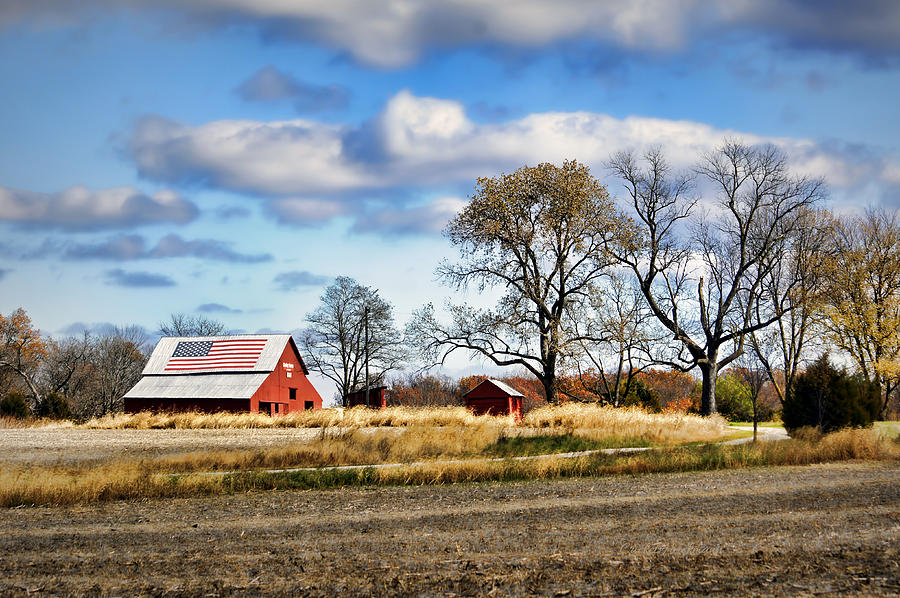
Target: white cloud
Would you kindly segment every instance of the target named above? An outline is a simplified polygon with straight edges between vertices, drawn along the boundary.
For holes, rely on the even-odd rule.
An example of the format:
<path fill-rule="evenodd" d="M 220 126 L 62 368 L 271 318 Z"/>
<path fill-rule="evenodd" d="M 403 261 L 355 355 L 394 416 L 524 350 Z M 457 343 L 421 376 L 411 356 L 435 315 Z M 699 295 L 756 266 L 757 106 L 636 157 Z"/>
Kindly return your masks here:
<path fill-rule="evenodd" d="M 78 184 L 57 193 L 46 194 L 0 187 L 0 220 L 36 228 L 54 228 L 72 230 L 88 230 L 128 228 L 157 223 L 187 223 L 197 217 L 198 209 L 194 204 L 170 190 L 159 191 L 151 196 L 130 187 L 121 187 L 93 190 Z"/>
<path fill-rule="evenodd" d="M 46 26 L 63 26 L 88 22 L 98 14 L 121 10 L 136 10 L 162 15 L 178 25 L 199 25 L 212 28 L 239 24 L 256 28 L 263 35 L 321 44 L 352 55 L 359 61 L 383 67 L 396 67 L 414 62 L 430 49 L 485 44 L 532 48 L 570 39 L 590 39 L 628 49 L 663 52 L 687 46 L 695 40 L 753 32 L 793 47 L 810 47 L 838 52 L 855 52 L 869 57 L 896 56 L 900 46 L 896 32 L 900 24 L 900 3 L 889 2 L 810 2 L 806 0 L 561 0 L 520 0 L 514 3 L 491 0 L 333 0 L 326 2 L 279 0 L 82 0 L 76 4 L 68 0 L 6 0 L 0 7 L 0 25 L 12 26 L 23 22 Z"/>
<path fill-rule="evenodd" d="M 882 178 L 888 182 L 896 185 L 900 185 L 900 161 L 894 160 L 885 164 L 881 174 Z"/>
<path fill-rule="evenodd" d="M 265 122 L 251 121 L 218 121 L 193 127 L 154 117 L 142 119 L 130 141 L 131 153 L 142 175 L 170 183 L 198 182 L 216 188 L 275 198 L 268 204 L 268 211 L 284 221 L 318 222 L 359 210 L 348 207 L 354 199 L 393 188 L 421 188 L 430 186 L 472 184 L 480 176 L 490 176 L 526 165 L 575 158 L 594 168 L 597 175 L 602 175 L 602 165 L 613 152 L 627 148 L 640 152 L 659 145 L 676 167 L 687 168 L 727 138 L 739 138 L 748 143 L 772 143 L 785 150 L 795 172 L 824 177 L 832 186 L 847 187 L 865 180 L 891 177 L 895 170 L 885 166 L 885 156 L 870 148 L 779 137 L 767 137 L 691 121 L 630 116 L 623 119 L 586 111 L 538 113 L 504 123 L 478 124 L 469 119 L 462 104 L 452 100 L 418 97 L 405 90 L 395 95 L 375 118 L 356 129 L 306 120 Z"/>
<path fill-rule="evenodd" d="M 345 214 L 348 212 L 347 206 L 336 201 L 296 198 L 284 198 L 269 201 L 266 206 L 267 211 L 281 221 L 298 225 L 315 225 Z"/>
<path fill-rule="evenodd" d="M 301 119 L 267 122 L 244 120 L 225 120 L 194 127 L 156 116 L 147 116 L 139 121 L 132 135 L 129 148 L 142 176 L 182 183 L 200 183 L 213 187 L 273 195 L 289 195 L 302 189 L 305 194 L 371 185 L 372 181 L 353 165 L 347 163 L 342 153 L 342 127 Z"/>
<path fill-rule="evenodd" d="M 467 202 L 457 197 L 442 197 L 434 200 L 424 205 L 409 207 L 404 209 L 388 208 L 373 209 L 358 216 L 352 228 L 354 232 L 379 234 L 389 236 L 404 236 L 440 233 L 448 222 L 464 208 Z"/>

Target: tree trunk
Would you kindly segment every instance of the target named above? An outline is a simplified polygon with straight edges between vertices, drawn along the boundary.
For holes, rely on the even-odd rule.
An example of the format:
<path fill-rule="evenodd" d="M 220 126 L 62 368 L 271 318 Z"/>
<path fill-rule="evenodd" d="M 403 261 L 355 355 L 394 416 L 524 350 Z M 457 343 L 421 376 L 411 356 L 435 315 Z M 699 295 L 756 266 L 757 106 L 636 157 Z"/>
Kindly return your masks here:
<path fill-rule="evenodd" d="M 756 443 L 757 441 L 758 413 L 757 404 L 758 394 L 754 394 L 752 398 L 753 416 L 753 442 Z"/>
<path fill-rule="evenodd" d="M 708 416 L 717 413 L 716 402 L 716 384 L 718 372 L 718 365 L 712 358 L 710 361 L 699 364 L 702 375 L 701 407 L 700 409 L 701 415 Z"/>
<path fill-rule="evenodd" d="M 544 375 L 542 382 L 545 392 L 546 401 L 550 404 L 558 404 L 558 397 L 557 378 L 555 372 L 549 372 Z"/>
<path fill-rule="evenodd" d="M 41 396 L 35 384 L 27 374 L 10 362 L 2 361 L 4 362 L 0 362 L 0 366 L 5 366 L 10 368 L 21 377 L 29 388 L 33 396 L 32 405 L 31 410 L 33 414 L 37 412 L 41 402 Z"/>

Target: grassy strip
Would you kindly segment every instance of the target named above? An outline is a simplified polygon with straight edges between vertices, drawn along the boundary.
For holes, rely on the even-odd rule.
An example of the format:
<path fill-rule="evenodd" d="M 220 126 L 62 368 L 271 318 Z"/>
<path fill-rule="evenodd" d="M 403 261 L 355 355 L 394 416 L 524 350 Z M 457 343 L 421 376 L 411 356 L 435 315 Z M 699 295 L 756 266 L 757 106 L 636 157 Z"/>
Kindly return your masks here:
<path fill-rule="evenodd" d="M 874 423 L 874 429 L 888 439 L 900 438 L 900 421 L 879 421 Z"/>
<path fill-rule="evenodd" d="M 560 434 L 546 435 L 507 437 L 502 437 L 493 445 L 488 447 L 481 453 L 485 456 L 499 458 L 539 455 L 625 447 L 649 447 L 651 443 L 640 437 L 622 437 L 612 436 L 599 439 L 576 435 Z"/>
<path fill-rule="evenodd" d="M 797 440 L 732 446 L 710 445 L 670 448 L 624 455 L 595 455 L 570 459 L 555 457 L 525 461 L 472 459 L 459 462 L 435 462 L 388 468 L 363 468 L 352 470 L 318 470 L 277 473 L 250 471 L 220 476 L 205 476 L 190 474 L 179 476 L 158 476 L 143 463 L 113 464 L 83 472 L 65 472 L 53 469 L 7 470 L 0 472 L 0 506 L 82 504 L 113 500 L 196 496 L 275 489 L 315 489 L 367 485 L 415 485 L 576 477 L 614 474 L 712 470 L 755 466 L 798 465 L 855 459 L 893 461 L 900 459 L 900 444 L 887 440 L 870 430 L 843 430 L 826 436 L 818 441 Z"/>

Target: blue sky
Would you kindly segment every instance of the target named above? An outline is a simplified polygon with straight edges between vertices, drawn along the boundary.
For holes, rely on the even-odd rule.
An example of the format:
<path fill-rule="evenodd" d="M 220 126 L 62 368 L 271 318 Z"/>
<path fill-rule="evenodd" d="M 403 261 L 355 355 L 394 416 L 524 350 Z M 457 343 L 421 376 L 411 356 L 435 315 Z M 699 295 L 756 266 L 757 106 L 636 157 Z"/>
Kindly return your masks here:
<path fill-rule="evenodd" d="M 44 333 L 60 336 L 82 324 L 137 324 L 152 330 L 172 312 L 203 312 L 243 331 L 297 329 L 333 276 L 348 275 L 376 288 L 394 305 L 401 324 L 417 306 L 449 295 L 433 278 L 436 264 L 454 253 L 439 231 L 472 192 L 476 179 L 530 164 L 576 158 L 606 180 L 602 162 L 614 151 L 662 146 L 677 166 L 686 166 L 728 136 L 780 145 L 797 172 L 825 177 L 831 191 L 831 207 L 844 212 L 871 205 L 900 208 L 900 119 L 896 105 L 900 84 L 900 4 L 895 2 L 647 0 L 643 2 L 562 0 L 551 2 L 333 0 L 327 3 L 280 0 L 84 0 L 80 2 L 11 0 L 0 7 L 0 312 L 24 307 Z"/>

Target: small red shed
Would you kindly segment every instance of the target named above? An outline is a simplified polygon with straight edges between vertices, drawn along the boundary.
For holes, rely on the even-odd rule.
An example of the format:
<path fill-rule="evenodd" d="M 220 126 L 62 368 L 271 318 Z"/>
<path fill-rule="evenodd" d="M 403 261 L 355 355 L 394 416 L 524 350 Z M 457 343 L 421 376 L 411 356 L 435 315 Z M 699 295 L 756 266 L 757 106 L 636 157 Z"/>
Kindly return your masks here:
<path fill-rule="evenodd" d="M 523 403 L 524 395 L 503 382 L 488 378 L 464 395 L 466 407 L 478 416 L 484 414 L 505 416 L 513 415 L 518 422 L 523 418 Z"/>
<path fill-rule="evenodd" d="M 138 382 L 124 397 L 125 412 L 153 411 L 256 412 L 273 415 L 322 408 L 322 399 L 307 377 L 309 372 L 290 334 L 259 334 L 200 337 L 163 337 L 157 344 Z"/>
<path fill-rule="evenodd" d="M 367 406 L 377 409 L 381 409 L 386 407 L 386 386 L 378 386 L 369 389 L 369 401 L 367 405 L 366 398 L 366 389 L 348 393 L 346 403 L 348 407 L 361 406 Z"/>

